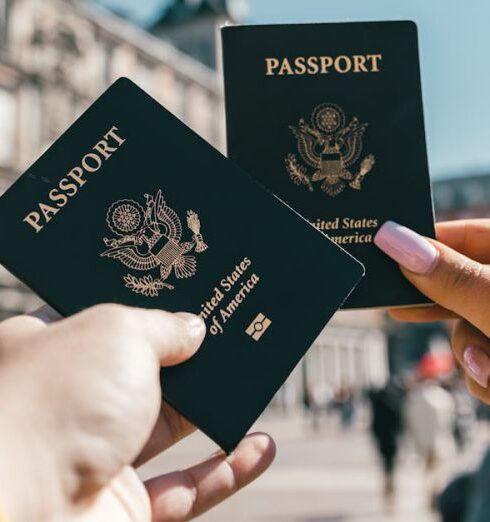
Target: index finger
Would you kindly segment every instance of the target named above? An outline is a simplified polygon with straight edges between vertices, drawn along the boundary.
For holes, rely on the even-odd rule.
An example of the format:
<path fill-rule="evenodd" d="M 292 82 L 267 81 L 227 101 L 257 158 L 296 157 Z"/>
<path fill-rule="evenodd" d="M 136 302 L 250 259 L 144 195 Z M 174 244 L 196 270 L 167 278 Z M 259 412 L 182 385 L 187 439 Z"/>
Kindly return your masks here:
<path fill-rule="evenodd" d="M 429 305 L 425 306 L 405 307 L 388 309 L 388 312 L 392 318 L 400 321 L 417 323 L 422 322 L 429 322 L 449 320 L 458 318 L 459 316 L 455 313 L 439 305 Z"/>
<path fill-rule="evenodd" d="M 267 469 L 274 459 L 275 453 L 275 444 L 268 435 L 261 433 L 255 433 L 244 438 L 232 454 L 228 456 L 221 452 L 194 466 L 184 470 L 171 473 L 152 479 L 145 483 L 149 494 L 152 507 L 153 521 L 160 522 L 170 520 L 177 522 L 183 522 L 200 515 L 215 505 L 221 502 L 255 479 Z"/>
<path fill-rule="evenodd" d="M 490 250 L 489 246 L 490 240 L 490 219 L 469 219 L 465 220 L 449 221 L 436 224 L 436 236 L 438 241 L 470 258 L 484 264 L 490 264 Z"/>

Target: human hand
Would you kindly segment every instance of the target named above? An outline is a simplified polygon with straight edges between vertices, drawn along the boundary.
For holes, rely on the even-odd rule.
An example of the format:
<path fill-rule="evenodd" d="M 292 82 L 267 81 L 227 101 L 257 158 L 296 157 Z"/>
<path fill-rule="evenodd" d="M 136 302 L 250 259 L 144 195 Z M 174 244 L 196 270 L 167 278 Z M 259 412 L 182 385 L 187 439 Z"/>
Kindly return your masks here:
<path fill-rule="evenodd" d="M 246 437 L 231 456 L 219 452 L 193 467 L 155 478 L 143 485 L 132 466 L 141 464 L 195 429 L 167 404 L 161 402 L 159 367 L 174 365 L 192 356 L 204 338 L 205 328 L 201 319 L 191 314 L 173 314 L 157 310 L 134 309 L 117 305 L 99 305 L 48 326 L 37 317 L 21 316 L 0 323 L 0 461 L 0 506 L 16 521 L 108 521 L 115 522 L 184 521 L 202 513 L 260 475 L 273 462 L 274 444 L 267 435 L 257 434 Z"/>
<path fill-rule="evenodd" d="M 400 264 L 400 268 L 405 277 L 423 293 L 435 302 L 435 306 L 393 309 L 389 312 L 394 318 L 405 321 L 418 322 L 451 319 L 456 319 L 452 337 L 452 347 L 456 358 L 465 371 L 467 385 L 471 393 L 484 402 L 490 404 L 490 391 L 488 387 L 490 374 L 490 290 L 490 219 L 481 219 L 438 223 L 436 227 L 437 241 L 423 237 L 408 229 L 392 222 L 385 223 L 380 229 L 375 238 L 375 244 L 382 250 Z"/>

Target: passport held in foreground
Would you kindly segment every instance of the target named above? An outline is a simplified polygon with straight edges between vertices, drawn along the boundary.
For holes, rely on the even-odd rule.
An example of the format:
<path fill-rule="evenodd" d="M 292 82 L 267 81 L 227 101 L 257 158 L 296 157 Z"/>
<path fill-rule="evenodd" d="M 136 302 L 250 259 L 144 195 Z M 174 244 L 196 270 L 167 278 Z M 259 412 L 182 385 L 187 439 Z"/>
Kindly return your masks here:
<path fill-rule="evenodd" d="M 227 451 L 234 449 L 324 326 L 363 274 L 362 265 L 315 229 L 179 121 L 132 82 L 121 78 L 93 104 L 0 199 L 0 218 L 2 222 L 1 262 L 65 316 L 97 303 L 116 302 L 133 306 L 200 313 L 207 325 L 208 334 L 197 354 L 185 363 L 161 372 L 165 399 Z"/>
<path fill-rule="evenodd" d="M 357 308 L 425 304 L 429 301 L 401 275 L 397 265 L 374 246 L 373 239 L 380 226 L 389 219 L 407 226 L 426 236 L 434 237 L 433 214 L 425 140 L 416 28 L 412 21 L 254 26 L 231 26 L 222 28 L 227 122 L 228 155 L 263 184 L 287 202 L 313 224 L 366 265 L 366 276 L 346 302 L 345 308 Z"/>

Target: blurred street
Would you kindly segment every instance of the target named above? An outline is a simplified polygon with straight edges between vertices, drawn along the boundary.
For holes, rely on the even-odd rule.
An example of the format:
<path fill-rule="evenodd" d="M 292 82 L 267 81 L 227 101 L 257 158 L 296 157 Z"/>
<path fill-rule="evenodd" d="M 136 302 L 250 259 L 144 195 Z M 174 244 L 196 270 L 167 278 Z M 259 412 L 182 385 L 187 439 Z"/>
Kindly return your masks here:
<path fill-rule="evenodd" d="M 428 510 L 427 486 L 421 465 L 407 442 L 402 453 L 397 473 L 397 501 L 392 511 L 384 509 L 382 494 L 382 477 L 368 432 L 359 425 L 343 432 L 336 425 L 323 426 L 320 432 L 314 434 L 307 419 L 300 416 L 280 417 L 270 415 L 258 422 L 253 431 L 266 431 L 275 438 L 278 448 L 276 460 L 270 470 L 234 498 L 202 516 L 200 520 L 212 522 L 394 522 L 434 522 L 439 519 Z M 141 475 L 147 478 L 156 474 L 190 465 L 216 449 L 202 434 L 195 434 L 141 469 Z M 447 459 L 452 463 L 441 473 L 441 484 L 445 484 L 445 478 L 465 469 L 470 468 L 479 461 L 480 455 L 477 450 L 471 450 L 459 458 Z M 487 437 L 486 433 L 479 433 L 477 447 L 484 446 L 482 439 Z"/>

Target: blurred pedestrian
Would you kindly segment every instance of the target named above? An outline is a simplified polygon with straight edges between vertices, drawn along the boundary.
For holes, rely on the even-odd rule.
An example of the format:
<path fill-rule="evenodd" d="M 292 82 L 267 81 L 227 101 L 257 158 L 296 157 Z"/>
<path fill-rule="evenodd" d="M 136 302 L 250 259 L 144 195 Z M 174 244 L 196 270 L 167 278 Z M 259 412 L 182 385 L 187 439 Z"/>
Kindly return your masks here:
<path fill-rule="evenodd" d="M 371 390 L 368 394 L 371 405 L 371 422 L 370 427 L 376 447 L 378 451 L 382 465 L 384 481 L 384 486 L 383 490 L 386 507 L 390 509 L 393 505 L 395 497 L 395 467 L 399 444 L 399 440 L 403 427 L 402 416 L 403 404 L 405 397 L 405 390 L 394 380 L 390 380 L 385 387 Z"/>
<path fill-rule="evenodd" d="M 438 507 L 442 518 L 442 522 L 487 522 L 490 518 L 490 450 L 488 450 L 478 470 L 472 473 L 467 473 L 460 475 L 453 480 L 449 484 L 440 495 L 438 501 Z"/>
<path fill-rule="evenodd" d="M 450 352 L 429 352 L 421 360 L 416 369 L 416 382 L 408 394 L 405 409 L 405 415 L 407 430 L 413 439 L 417 450 L 423 461 L 428 481 L 429 499 L 431 507 L 435 507 L 435 501 L 439 488 L 437 473 L 441 459 L 454 453 L 455 448 L 454 433 L 455 411 L 455 403 L 452 395 L 440 385 L 437 379 L 449 374 L 454 369 L 454 362 Z"/>
<path fill-rule="evenodd" d="M 354 420 L 355 412 L 354 393 L 351 387 L 347 386 L 343 386 L 339 391 L 337 398 L 338 403 L 339 407 L 341 426 L 343 430 L 349 429 L 352 425 Z"/>
<path fill-rule="evenodd" d="M 454 436 L 458 451 L 463 452 L 469 445 L 473 436 L 477 418 L 477 405 L 475 400 L 467 391 L 461 371 L 458 371 L 448 385 L 448 391 L 452 394 L 455 405 L 455 413 Z"/>
<path fill-rule="evenodd" d="M 464 473 L 459 475 L 446 486 L 437 499 L 437 508 L 441 517 L 441 522 L 465 522 L 465 515 L 471 490 L 474 473 Z"/>
<path fill-rule="evenodd" d="M 490 482 L 490 450 L 488 450 L 479 469 L 476 473 L 472 482 L 469 496 L 466 508 L 464 522 L 488 522 L 490 519 L 490 490 L 489 486 Z"/>

